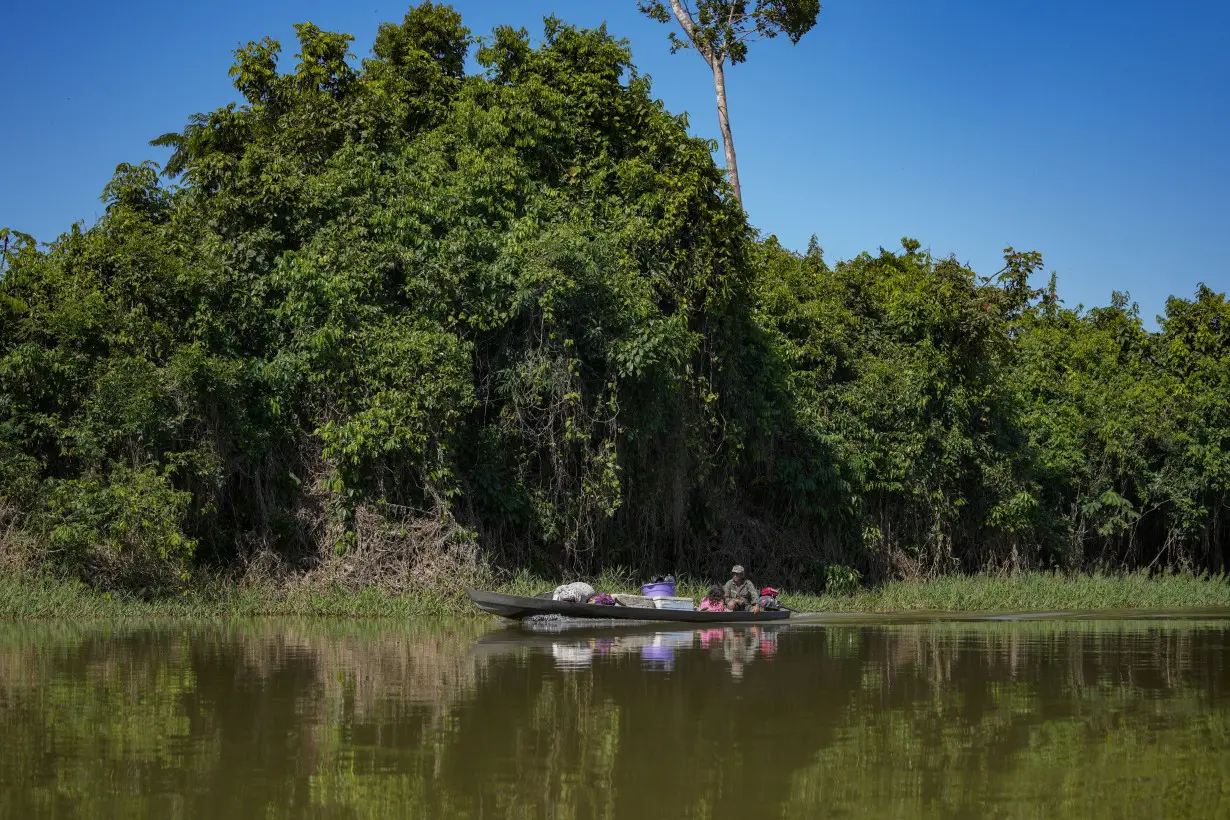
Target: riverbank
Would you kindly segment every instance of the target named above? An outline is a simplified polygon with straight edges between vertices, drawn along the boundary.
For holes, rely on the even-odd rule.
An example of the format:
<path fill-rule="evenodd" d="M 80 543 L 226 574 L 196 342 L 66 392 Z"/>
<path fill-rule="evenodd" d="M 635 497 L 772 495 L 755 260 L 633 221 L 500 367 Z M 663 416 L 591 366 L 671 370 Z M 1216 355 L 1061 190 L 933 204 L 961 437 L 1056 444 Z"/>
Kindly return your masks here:
<path fill-rule="evenodd" d="M 1051 612 L 1105 610 L 1178 610 L 1230 608 L 1230 578 L 1223 576 L 1172 574 L 1149 576 L 1139 573 L 1115 575 L 1064 575 L 1048 573 L 1024 573 L 1013 576 L 953 576 L 918 582 L 901 581 L 847 595 L 802 596 L 797 604 L 787 595 L 790 605 L 811 611 L 891 613 L 896 612 Z"/>
<path fill-rule="evenodd" d="M 1013 576 L 956 576 L 923 581 L 900 581 L 843 595 L 782 594 L 783 603 L 799 611 L 855 613 L 974 612 L 1046 612 L 1135 609 L 1150 610 L 1179 610 L 1230 608 L 1230 581 L 1225 576 L 1159 575 L 1062 575 L 1046 573 L 1030 573 Z M 479 616 L 462 590 L 396 596 L 373 589 L 351 592 L 338 588 L 308 588 L 300 586 L 204 584 L 178 595 L 151 599 L 101 593 L 81 583 L 34 577 L 0 578 L 0 619 L 53 619 L 278 617 L 409 618 L 439 616 Z M 522 575 L 494 587 L 503 592 L 531 595 L 553 588 L 555 582 Z M 633 591 L 631 585 L 606 576 L 594 585 L 605 591 Z M 703 585 L 684 581 L 677 593 L 699 599 Z"/>

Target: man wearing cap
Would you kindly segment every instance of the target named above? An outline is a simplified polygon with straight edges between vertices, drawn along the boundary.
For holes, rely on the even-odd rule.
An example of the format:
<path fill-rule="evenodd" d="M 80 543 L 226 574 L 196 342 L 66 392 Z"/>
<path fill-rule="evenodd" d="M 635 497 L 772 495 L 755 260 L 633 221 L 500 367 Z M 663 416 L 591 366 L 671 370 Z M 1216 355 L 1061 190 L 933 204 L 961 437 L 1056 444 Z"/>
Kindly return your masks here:
<path fill-rule="evenodd" d="M 735 565 L 732 569 L 732 578 L 726 582 L 723 588 L 723 594 L 727 611 L 748 610 L 759 613 L 759 608 L 756 603 L 758 599 L 758 593 L 754 585 L 745 578 L 745 571 L 743 565 Z"/>

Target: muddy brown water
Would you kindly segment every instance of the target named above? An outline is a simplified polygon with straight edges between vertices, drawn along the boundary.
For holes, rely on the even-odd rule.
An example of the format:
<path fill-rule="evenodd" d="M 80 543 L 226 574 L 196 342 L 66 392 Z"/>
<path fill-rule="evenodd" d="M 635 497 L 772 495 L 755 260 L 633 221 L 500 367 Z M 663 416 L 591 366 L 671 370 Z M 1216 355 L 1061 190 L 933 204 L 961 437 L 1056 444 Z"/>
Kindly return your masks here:
<path fill-rule="evenodd" d="M 819 624 L 707 629 L 599 628 L 535 631 L 483 622 L 419 623 L 272 620 L 191 624 L 0 623 L 0 817 L 263 818 L 985 818 L 1230 818 L 1230 613 L 1172 614 L 1163 618 L 1112 616 L 1053 619 L 835 621 Z"/>

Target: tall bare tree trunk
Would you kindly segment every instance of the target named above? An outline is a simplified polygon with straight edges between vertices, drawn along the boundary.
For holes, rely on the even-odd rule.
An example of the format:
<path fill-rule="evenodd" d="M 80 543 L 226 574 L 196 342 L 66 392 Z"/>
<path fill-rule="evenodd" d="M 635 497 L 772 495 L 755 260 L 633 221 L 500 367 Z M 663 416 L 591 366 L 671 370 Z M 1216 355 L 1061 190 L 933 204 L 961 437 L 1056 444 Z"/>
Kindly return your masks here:
<path fill-rule="evenodd" d="M 725 85 L 723 61 L 711 58 L 710 62 L 713 72 L 719 120 L 724 149 L 729 181 L 738 202 L 742 207 L 742 198 L 737 166 L 736 154 L 730 127 Z"/>
<path fill-rule="evenodd" d="M 713 72 L 719 119 L 729 180 L 737 201 L 742 206 L 741 187 L 739 181 L 736 156 L 729 121 L 724 74 L 725 53 L 708 48 L 698 36 L 695 22 L 683 0 L 669 0 L 672 11 L 689 40 L 710 66 Z"/>

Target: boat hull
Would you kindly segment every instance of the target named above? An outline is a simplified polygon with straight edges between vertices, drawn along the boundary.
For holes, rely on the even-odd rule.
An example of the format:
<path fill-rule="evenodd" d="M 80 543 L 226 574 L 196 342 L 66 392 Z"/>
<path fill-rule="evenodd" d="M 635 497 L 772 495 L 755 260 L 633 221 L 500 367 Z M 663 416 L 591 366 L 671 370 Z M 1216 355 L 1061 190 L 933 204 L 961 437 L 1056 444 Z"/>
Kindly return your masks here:
<path fill-rule="evenodd" d="M 538 615 L 556 615 L 573 618 L 698 623 L 736 623 L 777 621 L 789 619 L 790 611 L 779 611 L 755 613 L 743 611 L 723 612 L 649 609 L 651 608 L 583 604 L 477 590 L 466 589 L 472 600 L 481 611 L 516 620 Z"/>

